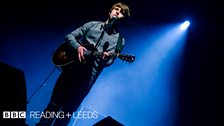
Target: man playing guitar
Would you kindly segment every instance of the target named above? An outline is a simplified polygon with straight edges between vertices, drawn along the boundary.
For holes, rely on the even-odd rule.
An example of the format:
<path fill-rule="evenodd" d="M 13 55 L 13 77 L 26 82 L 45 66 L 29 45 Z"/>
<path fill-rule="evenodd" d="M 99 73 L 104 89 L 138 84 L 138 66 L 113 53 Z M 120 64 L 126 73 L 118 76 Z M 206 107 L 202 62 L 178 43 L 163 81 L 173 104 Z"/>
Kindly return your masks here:
<path fill-rule="evenodd" d="M 125 44 L 125 39 L 120 35 L 118 27 L 120 22 L 126 20 L 130 15 L 130 11 L 128 6 L 124 3 L 120 2 L 113 5 L 109 12 L 108 18 L 105 22 L 99 21 L 91 21 L 86 23 L 82 26 L 76 29 L 69 34 L 65 38 L 65 42 L 67 46 L 64 50 L 68 49 L 70 51 L 55 51 L 60 54 L 58 59 L 63 58 L 68 59 L 68 61 L 73 61 L 66 64 L 60 64 L 59 66 L 62 66 L 62 71 L 57 80 L 51 96 L 51 98 L 47 106 L 44 110 L 44 112 L 56 112 L 63 111 L 63 113 L 72 113 L 77 110 L 83 100 L 87 95 L 98 77 L 103 70 L 105 68 L 113 64 L 116 58 L 120 56 L 124 56 L 123 59 L 124 60 L 132 62 L 134 61 L 134 57 L 119 55 L 123 48 Z M 40 126 L 51 126 L 49 125 L 58 126 L 66 126 L 69 122 L 71 118 L 41 118 L 39 122 L 35 125 Z M 53 62 L 57 65 L 58 62 L 57 55 L 53 58 Z M 84 55 L 90 50 L 89 56 Z M 84 45 L 91 45 L 91 48 L 88 47 Z M 96 55 L 98 51 L 101 54 Z"/>

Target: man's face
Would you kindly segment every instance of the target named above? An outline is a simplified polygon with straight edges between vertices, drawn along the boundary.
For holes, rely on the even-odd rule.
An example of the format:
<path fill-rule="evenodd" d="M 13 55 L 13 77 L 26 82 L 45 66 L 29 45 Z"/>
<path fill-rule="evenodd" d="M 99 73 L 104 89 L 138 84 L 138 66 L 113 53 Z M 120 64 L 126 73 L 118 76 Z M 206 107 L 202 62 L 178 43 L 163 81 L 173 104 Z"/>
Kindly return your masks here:
<path fill-rule="evenodd" d="M 112 12 L 108 14 L 110 14 L 110 18 L 111 18 L 115 16 L 118 18 L 116 19 L 123 19 L 124 17 L 123 11 L 120 7 L 116 7 L 111 11 Z"/>

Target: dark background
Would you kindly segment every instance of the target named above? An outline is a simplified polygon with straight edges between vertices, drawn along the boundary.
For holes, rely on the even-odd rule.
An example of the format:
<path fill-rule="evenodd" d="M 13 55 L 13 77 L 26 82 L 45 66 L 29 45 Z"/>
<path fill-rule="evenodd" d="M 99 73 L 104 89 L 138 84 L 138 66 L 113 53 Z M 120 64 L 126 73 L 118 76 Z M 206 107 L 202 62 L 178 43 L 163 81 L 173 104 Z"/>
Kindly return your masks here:
<path fill-rule="evenodd" d="M 135 24 L 133 23 L 150 24 L 160 24 L 172 22 L 180 22 L 188 18 L 194 22 L 190 31 L 187 39 L 182 71 L 180 75 L 180 90 L 178 115 L 176 124 L 179 126 L 205 126 L 203 125 L 216 126 L 221 125 L 219 120 L 221 112 L 221 107 L 220 103 L 222 98 L 221 88 L 218 86 L 224 83 L 221 80 L 221 60 L 224 58 L 223 53 L 223 48 L 220 43 L 223 42 L 223 29 L 222 20 L 224 11 L 221 2 L 213 1 L 206 1 L 181 0 L 177 1 L 173 0 L 168 1 L 164 0 L 122 0 L 131 6 L 131 17 L 126 26 Z M 3 48 L 8 48 L 10 44 L 8 40 L 14 38 L 16 44 L 16 39 L 22 36 L 28 35 L 29 37 L 38 32 L 43 30 L 49 31 L 49 29 L 54 31 L 54 34 L 48 35 L 56 37 L 74 24 L 80 25 L 84 22 L 94 19 L 104 20 L 105 19 L 111 5 L 118 1 L 114 0 L 80 0 L 65 0 L 61 1 L 57 0 L 37 0 L 29 1 L 21 0 L 19 1 L 2 1 L 0 5 L 0 13 L 1 17 L 0 22 L 0 46 L 1 48 L 0 53 L 1 59 L 8 59 L 7 54 L 3 52 Z M 25 45 L 25 43 L 21 43 L 21 47 Z"/>

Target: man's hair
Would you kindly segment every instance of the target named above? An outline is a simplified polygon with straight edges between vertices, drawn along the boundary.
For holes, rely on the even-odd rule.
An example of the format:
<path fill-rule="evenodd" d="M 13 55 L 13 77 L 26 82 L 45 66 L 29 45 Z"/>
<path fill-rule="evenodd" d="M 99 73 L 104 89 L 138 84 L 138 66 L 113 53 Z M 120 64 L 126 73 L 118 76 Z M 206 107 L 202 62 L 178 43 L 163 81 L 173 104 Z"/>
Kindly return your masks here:
<path fill-rule="evenodd" d="M 111 11 L 115 8 L 117 7 L 121 8 L 123 14 L 125 18 L 131 17 L 130 16 L 130 10 L 128 5 L 122 2 L 118 2 L 120 3 L 117 3 L 112 6 L 110 11 Z"/>

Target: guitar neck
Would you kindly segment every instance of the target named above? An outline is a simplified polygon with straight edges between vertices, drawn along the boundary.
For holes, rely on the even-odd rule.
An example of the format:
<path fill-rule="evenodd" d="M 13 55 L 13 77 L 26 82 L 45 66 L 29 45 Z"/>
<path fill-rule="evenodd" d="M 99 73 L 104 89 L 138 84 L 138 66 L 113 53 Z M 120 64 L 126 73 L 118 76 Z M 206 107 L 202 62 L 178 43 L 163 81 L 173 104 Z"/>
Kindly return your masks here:
<path fill-rule="evenodd" d="M 135 59 L 135 56 L 126 54 L 114 53 L 110 53 L 110 55 L 108 56 L 113 57 L 117 57 L 122 60 L 125 61 L 130 62 L 128 63 L 132 63 Z M 103 52 L 99 52 L 95 51 L 93 53 L 89 52 L 88 55 L 88 56 L 91 55 L 94 57 L 101 57 L 103 54 Z"/>
<path fill-rule="evenodd" d="M 95 51 L 93 52 L 93 56 L 98 57 L 102 56 L 103 54 L 103 52 L 99 52 Z M 111 57 L 115 57 L 116 55 L 116 57 L 120 54 L 118 53 L 110 53 L 109 56 Z M 90 54 L 89 53 L 89 55 L 90 55 Z"/>

